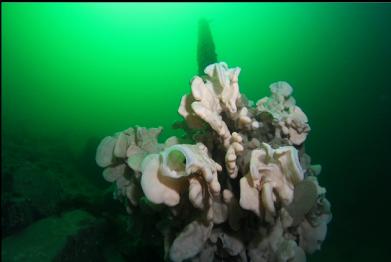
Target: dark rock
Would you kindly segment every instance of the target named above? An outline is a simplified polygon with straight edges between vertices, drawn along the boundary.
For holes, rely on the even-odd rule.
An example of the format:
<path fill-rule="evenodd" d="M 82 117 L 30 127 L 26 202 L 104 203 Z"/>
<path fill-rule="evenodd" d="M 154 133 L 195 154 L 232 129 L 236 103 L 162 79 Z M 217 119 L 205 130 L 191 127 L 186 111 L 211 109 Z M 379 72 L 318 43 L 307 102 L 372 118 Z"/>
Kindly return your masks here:
<path fill-rule="evenodd" d="M 1 207 L 3 212 L 1 212 L 1 219 L 2 237 L 6 236 L 23 228 L 35 221 L 38 216 L 35 211 L 30 201 L 23 197 L 13 196 L 8 195 L 10 194 L 3 194 L 1 201 Z"/>
<path fill-rule="evenodd" d="M 105 230 L 105 223 L 101 220 L 82 210 L 76 210 L 65 213 L 59 217 L 54 216 L 39 220 L 22 231 L 2 240 L 2 261 L 28 261 L 32 262 L 37 261 L 104 261 L 103 250 L 103 242 Z"/>
<path fill-rule="evenodd" d="M 26 165 L 16 170 L 13 174 L 13 193 L 16 195 L 22 196 L 31 202 L 33 208 L 43 217 L 48 216 L 55 213 L 56 204 L 65 198 L 64 190 L 55 173 L 49 170 L 43 170 L 32 164 L 29 165 Z"/>
<path fill-rule="evenodd" d="M 100 205 L 101 191 L 87 179 L 86 175 L 78 167 L 66 145 L 25 139 L 21 140 L 10 139 L 6 139 L 2 145 L 2 206 L 2 237 L 7 236 L 27 226 L 36 220 L 59 213 L 65 210 L 71 210 L 79 208 L 89 208 L 95 206 L 98 211 Z M 96 173 L 97 178 L 102 179 L 100 173 Z"/>

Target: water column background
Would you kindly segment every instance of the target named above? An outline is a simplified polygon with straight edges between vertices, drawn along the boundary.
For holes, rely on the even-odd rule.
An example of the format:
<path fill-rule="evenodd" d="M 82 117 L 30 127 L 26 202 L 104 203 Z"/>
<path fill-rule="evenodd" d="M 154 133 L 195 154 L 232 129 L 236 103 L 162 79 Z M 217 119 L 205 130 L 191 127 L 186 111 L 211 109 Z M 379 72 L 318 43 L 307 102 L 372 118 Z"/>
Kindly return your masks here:
<path fill-rule="evenodd" d="M 327 188 L 327 197 L 331 201 L 334 218 L 329 227 L 329 234 L 321 252 L 313 256 L 311 261 L 366 261 L 370 259 L 387 257 L 384 247 L 388 237 L 386 233 L 390 178 L 389 169 L 390 104 L 391 44 L 391 4 L 377 4 L 323 3 L 319 4 L 233 3 L 189 3 L 97 4 L 75 3 L 26 3 L 20 4 L 4 3 L 2 9 L 2 140 L 15 136 L 37 137 L 44 143 L 50 139 L 65 140 L 77 157 L 90 139 L 98 139 L 136 124 L 149 127 L 164 126 L 163 139 L 181 132 L 171 130 L 171 124 L 180 118 L 177 111 L 181 97 L 190 91 L 189 81 L 197 72 L 196 48 L 198 20 L 203 17 L 210 19 L 219 61 L 226 61 L 230 67 L 238 66 L 242 68 L 239 80 L 241 92 L 255 101 L 269 94 L 268 86 L 275 81 L 288 81 L 293 87 L 297 103 L 307 115 L 312 129 L 306 143 L 306 150 L 315 163 L 320 163 L 323 168 L 319 183 Z"/>

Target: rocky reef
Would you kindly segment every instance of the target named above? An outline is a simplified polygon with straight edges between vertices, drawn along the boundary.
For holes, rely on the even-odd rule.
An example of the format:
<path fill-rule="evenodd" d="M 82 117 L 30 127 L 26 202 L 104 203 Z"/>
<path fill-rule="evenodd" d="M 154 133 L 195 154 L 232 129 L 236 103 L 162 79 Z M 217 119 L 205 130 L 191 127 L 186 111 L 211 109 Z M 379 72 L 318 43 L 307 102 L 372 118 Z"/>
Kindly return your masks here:
<path fill-rule="evenodd" d="M 163 144 L 157 141 L 162 128 L 132 127 L 104 138 L 97 147 L 96 162 L 103 169 L 103 176 L 107 181 L 115 184 L 114 197 L 123 203 L 130 216 L 154 214 L 154 224 L 163 236 L 164 258 L 168 261 L 306 261 L 306 254 L 310 254 L 319 249 L 326 236 L 327 226 L 331 219 L 330 203 L 325 197 L 326 190 L 319 185 L 317 178 L 321 171 L 320 165 L 312 165 L 310 156 L 305 153 L 304 143 L 310 130 L 306 114 L 298 107 L 292 95 L 293 89 L 287 82 L 277 82 L 270 85 L 271 95 L 254 103 L 240 93 L 238 80 L 240 68 L 229 68 L 225 62 L 207 65 L 203 77 L 195 76 L 191 81 L 191 93 L 183 96 L 180 102 L 178 111 L 184 120 L 174 124 L 174 128 L 182 128 L 185 132 L 184 137 L 170 137 Z"/>

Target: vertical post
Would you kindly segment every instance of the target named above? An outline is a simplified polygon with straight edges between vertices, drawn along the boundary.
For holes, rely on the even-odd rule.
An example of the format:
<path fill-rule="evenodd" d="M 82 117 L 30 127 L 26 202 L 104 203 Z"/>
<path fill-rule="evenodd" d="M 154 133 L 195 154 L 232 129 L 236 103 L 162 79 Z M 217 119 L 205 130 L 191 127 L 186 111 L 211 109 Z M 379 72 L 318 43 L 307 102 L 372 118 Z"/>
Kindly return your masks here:
<path fill-rule="evenodd" d="M 212 35 L 209 24 L 209 20 L 208 22 L 205 18 L 199 20 L 198 27 L 198 42 L 197 49 L 198 75 L 203 77 L 205 67 L 209 65 L 217 62 L 217 55 L 215 51 L 215 47 Z"/>

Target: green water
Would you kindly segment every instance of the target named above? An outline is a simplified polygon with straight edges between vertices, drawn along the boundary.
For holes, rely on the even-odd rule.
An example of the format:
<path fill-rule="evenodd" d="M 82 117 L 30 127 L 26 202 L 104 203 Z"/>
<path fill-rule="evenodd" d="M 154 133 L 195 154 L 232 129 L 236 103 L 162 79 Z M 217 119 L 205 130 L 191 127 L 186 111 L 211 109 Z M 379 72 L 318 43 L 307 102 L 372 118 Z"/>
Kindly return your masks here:
<path fill-rule="evenodd" d="M 333 220 L 329 227 L 329 232 L 321 251 L 312 256 L 309 261 L 367 261 L 375 258 L 383 262 L 389 255 L 383 247 L 389 239 L 384 231 L 388 226 L 386 215 L 389 197 L 386 191 L 390 178 L 387 166 L 389 155 L 389 134 L 391 55 L 391 4 L 345 4 L 209 3 L 139 3 L 97 4 L 75 3 L 2 3 L 2 142 L 15 136 L 38 137 L 41 141 L 64 140 L 77 158 L 91 138 L 98 139 L 136 124 L 149 127 L 164 126 L 163 138 L 180 133 L 171 129 L 171 124 L 180 118 L 177 112 L 182 95 L 190 92 L 189 80 L 198 72 L 196 53 L 197 49 L 197 22 L 202 17 L 209 19 L 219 61 L 226 61 L 230 67 L 238 66 L 242 68 L 239 79 L 240 91 L 255 101 L 269 94 L 268 85 L 283 79 L 292 85 L 297 103 L 307 115 L 312 130 L 306 142 L 306 149 L 313 161 L 322 165 L 321 185 L 327 188 L 327 196 L 333 207 Z"/>

